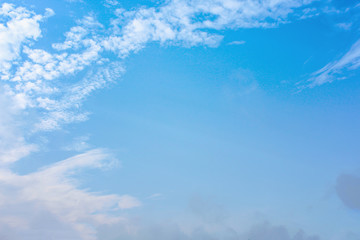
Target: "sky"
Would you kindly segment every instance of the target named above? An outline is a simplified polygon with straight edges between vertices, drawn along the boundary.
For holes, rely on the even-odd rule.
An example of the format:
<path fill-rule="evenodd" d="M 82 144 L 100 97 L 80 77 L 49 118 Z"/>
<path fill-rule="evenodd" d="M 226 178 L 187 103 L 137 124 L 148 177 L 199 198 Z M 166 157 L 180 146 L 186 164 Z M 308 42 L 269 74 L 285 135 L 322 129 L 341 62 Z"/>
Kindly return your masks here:
<path fill-rule="evenodd" d="M 169 240 L 360 240 L 360 4 L 353 0 L 65 0 L 1 0 L 0 5 L 0 240 Z"/>

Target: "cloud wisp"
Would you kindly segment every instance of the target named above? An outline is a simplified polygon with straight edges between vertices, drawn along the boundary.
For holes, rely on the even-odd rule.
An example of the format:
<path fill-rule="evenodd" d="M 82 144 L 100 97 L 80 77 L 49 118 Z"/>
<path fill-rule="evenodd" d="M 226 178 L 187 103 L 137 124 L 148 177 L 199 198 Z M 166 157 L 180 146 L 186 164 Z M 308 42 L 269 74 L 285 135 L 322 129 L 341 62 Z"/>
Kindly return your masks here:
<path fill-rule="evenodd" d="M 245 41 L 231 41 L 233 42 L 229 42 L 228 45 L 242 45 L 246 43 Z"/>
<path fill-rule="evenodd" d="M 327 83 L 334 82 L 332 81 L 337 80 L 346 79 L 345 74 L 346 72 L 358 69 L 360 66 L 360 40 L 359 40 L 353 44 L 349 51 L 338 60 L 330 63 L 325 66 L 321 69 L 313 73 L 311 78 L 309 79 L 310 83 L 310 87 L 318 86 Z"/>

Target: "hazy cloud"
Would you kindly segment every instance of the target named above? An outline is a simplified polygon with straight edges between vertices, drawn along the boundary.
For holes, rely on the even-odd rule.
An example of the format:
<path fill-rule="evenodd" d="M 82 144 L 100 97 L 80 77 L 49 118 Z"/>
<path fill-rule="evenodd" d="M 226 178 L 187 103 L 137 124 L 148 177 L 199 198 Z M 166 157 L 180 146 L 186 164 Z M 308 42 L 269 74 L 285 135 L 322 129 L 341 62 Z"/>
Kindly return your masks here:
<path fill-rule="evenodd" d="M 154 220 L 151 216 L 147 218 L 131 218 L 124 224 L 104 225 L 99 227 L 98 236 L 98 240 L 106 240 L 110 239 L 119 240 L 164 240 L 168 239 L 187 240 L 250 240 L 267 240 L 271 239 L 282 240 L 320 240 L 319 236 L 306 234 L 302 229 L 289 231 L 286 225 L 275 225 L 268 222 L 254 223 L 248 227 L 242 226 L 233 221 L 229 223 L 226 218 L 226 210 L 209 198 L 205 198 L 198 195 L 190 198 L 188 208 L 182 212 L 187 215 L 185 220 L 174 216 L 170 219 L 161 219 Z"/>
<path fill-rule="evenodd" d="M 227 78 L 225 83 L 224 81 L 223 91 L 226 97 L 230 99 L 231 99 L 244 96 L 252 93 L 258 89 L 258 84 L 253 72 L 247 69 L 245 69 L 239 68 L 231 73 L 228 79 Z"/>
<path fill-rule="evenodd" d="M 220 226 L 216 227 L 216 230 L 207 229 L 202 226 L 195 226 L 191 229 L 186 229 L 179 224 L 169 220 L 167 223 L 141 222 L 137 221 L 132 223 L 130 222 L 120 226 L 102 226 L 98 232 L 98 240 L 105 240 L 109 239 L 120 240 L 165 240 L 169 239 L 184 240 L 263 240 L 267 240 L 271 239 L 282 240 L 320 240 L 319 236 L 313 236 L 306 234 L 303 230 L 299 230 L 292 234 L 285 226 L 274 226 L 268 223 L 264 223 L 255 225 L 250 229 L 242 229 L 240 225 L 236 228 L 225 226 Z"/>
<path fill-rule="evenodd" d="M 348 174 L 343 174 L 339 176 L 337 180 L 336 191 L 339 197 L 346 206 L 352 209 L 355 209 L 360 210 L 360 177 Z"/>

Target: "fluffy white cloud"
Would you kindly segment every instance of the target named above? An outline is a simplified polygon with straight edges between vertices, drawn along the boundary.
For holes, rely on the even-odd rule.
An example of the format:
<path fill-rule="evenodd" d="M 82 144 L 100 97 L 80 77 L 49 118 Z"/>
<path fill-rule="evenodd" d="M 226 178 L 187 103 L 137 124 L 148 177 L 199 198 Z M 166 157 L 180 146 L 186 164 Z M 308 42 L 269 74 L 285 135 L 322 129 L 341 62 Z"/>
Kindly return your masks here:
<path fill-rule="evenodd" d="M 127 56 L 131 51 L 135 52 L 143 48 L 146 43 L 150 41 L 157 41 L 163 44 L 167 43 L 172 44 L 191 46 L 202 44 L 214 47 L 218 45 L 223 36 L 207 32 L 207 29 L 242 28 L 267 27 L 273 27 L 287 20 L 288 15 L 292 13 L 294 9 L 308 5 L 311 1 L 301 0 L 269 0 L 255 1 L 249 0 L 245 1 L 229 0 L 174 0 L 157 9 L 153 8 L 146 8 L 131 12 L 118 11 L 119 18 L 113 21 L 113 26 L 122 25 L 122 28 L 118 27 L 111 36 L 103 41 L 103 46 L 108 50 L 115 51 L 121 56 Z"/>
<path fill-rule="evenodd" d="M 41 33 L 39 22 L 43 20 L 44 16 L 36 14 L 24 8 L 20 7 L 15 8 L 14 5 L 5 3 L 0 7 L 0 17 L 9 20 L 4 24 L 0 22 L 0 69 L 1 79 L 7 79 L 10 70 L 12 66 L 12 61 L 18 58 L 20 52 L 20 48 L 23 43 L 28 40 L 35 40 L 40 37 Z M 45 17 L 51 16 L 53 12 L 51 9 L 46 9 Z"/>

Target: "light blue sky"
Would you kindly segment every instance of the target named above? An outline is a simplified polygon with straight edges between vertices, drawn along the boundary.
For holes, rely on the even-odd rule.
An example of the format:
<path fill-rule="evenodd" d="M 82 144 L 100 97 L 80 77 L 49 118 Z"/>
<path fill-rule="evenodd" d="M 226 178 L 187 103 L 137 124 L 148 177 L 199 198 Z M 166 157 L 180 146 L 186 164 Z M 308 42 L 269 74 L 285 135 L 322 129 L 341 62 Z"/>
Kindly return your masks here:
<path fill-rule="evenodd" d="M 0 239 L 95 239 L 104 240 L 127 239 L 132 240 L 149 239 L 294 240 L 360 240 L 360 138 L 360 71 L 360 5 L 355 1 L 333 0 L 322 1 L 302 0 L 175 0 L 162 1 L 146 0 L 133 1 L 109 0 L 99 1 L 73 0 L 50 1 L 29 0 L 25 1 L 5 1 L 0 7 Z"/>

